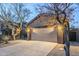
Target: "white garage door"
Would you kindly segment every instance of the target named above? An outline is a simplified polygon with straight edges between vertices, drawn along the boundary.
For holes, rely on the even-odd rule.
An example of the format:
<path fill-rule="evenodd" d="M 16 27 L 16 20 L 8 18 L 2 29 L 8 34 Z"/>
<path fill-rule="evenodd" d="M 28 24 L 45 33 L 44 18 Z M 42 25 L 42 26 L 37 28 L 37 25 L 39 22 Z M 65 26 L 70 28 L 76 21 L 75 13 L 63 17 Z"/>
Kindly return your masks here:
<path fill-rule="evenodd" d="M 57 42 L 57 34 L 53 27 L 49 28 L 32 28 L 33 32 L 32 35 L 32 40 L 47 41 L 50 42 Z"/>

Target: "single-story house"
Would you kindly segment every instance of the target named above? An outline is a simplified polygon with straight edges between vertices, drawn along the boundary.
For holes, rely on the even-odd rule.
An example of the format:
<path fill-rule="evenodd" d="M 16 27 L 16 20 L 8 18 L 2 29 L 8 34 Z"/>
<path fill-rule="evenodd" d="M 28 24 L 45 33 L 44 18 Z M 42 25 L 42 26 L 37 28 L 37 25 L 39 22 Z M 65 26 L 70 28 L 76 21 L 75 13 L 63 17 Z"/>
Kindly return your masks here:
<path fill-rule="evenodd" d="M 58 34 L 57 29 L 58 28 L 57 23 L 54 22 L 57 21 L 53 19 L 55 19 L 55 16 L 46 14 L 47 13 L 41 13 L 43 14 L 38 14 L 35 18 L 28 23 L 28 24 L 32 29 L 32 39 L 40 40 L 44 41 L 42 40 L 47 41 L 55 42 L 62 43 L 63 43 L 63 35 L 62 37 L 63 33 L 60 31 Z"/>

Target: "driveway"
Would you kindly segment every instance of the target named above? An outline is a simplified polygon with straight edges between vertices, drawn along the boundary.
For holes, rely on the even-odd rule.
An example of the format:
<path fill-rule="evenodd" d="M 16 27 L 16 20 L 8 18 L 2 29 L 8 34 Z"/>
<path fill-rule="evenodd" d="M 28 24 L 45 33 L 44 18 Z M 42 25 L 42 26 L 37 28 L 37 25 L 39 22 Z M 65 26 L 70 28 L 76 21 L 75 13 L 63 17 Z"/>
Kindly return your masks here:
<path fill-rule="evenodd" d="M 30 41 L 21 40 L 17 40 L 9 42 L 11 43 L 15 42 L 13 43 L 18 42 L 17 44 L 11 45 L 6 47 L 0 48 L 0 56 L 45 56 L 53 49 L 54 49 L 57 44 L 57 43 L 50 42 L 38 41 Z"/>

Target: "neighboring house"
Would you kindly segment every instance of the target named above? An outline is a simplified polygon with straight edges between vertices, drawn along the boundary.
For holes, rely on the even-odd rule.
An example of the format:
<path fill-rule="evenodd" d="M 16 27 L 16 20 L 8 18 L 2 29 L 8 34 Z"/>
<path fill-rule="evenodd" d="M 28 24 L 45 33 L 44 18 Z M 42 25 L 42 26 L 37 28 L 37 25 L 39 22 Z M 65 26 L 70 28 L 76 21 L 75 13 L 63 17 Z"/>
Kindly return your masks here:
<path fill-rule="evenodd" d="M 79 43 L 79 28 L 76 32 L 76 41 L 78 41 Z"/>
<path fill-rule="evenodd" d="M 75 41 L 79 42 L 79 29 L 74 29 L 74 28 L 70 30 L 70 41 Z"/>

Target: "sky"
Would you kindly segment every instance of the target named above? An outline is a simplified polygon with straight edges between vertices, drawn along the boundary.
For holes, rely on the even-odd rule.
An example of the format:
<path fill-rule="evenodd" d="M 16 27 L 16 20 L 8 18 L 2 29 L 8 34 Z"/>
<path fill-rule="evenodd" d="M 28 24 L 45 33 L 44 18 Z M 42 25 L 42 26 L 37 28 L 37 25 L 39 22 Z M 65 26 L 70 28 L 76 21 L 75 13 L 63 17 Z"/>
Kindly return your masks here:
<path fill-rule="evenodd" d="M 28 3 L 26 7 L 32 12 L 28 21 L 29 21 L 36 17 L 39 13 L 40 12 L 36 11 L 36 9 L 38 6 L 39 5 L 43 5 L 43 3 L 29 3 L 29 5 Z"/>
<path fill-rule="evenodd" d="M 28 3 L 27 5 L 26 3 L 26 8 L 30 10 L 31 12 L 31 13 L 28 20 L 27 19 L 28 22 L 34 18 L 39 14 L 36 10 L 36 7 L 39 5 L 37 4 L 42 5 L 44 4 L 42 3 Z M 76 8 L 74 12 L 73 12 L 75 16 L 74 17 L 74 21 L 73 21 L 69 24 L 75 26 L 75 28 L 79 28 L 79 8 L 78 6 L 74 5 L 72 6 L 74 7 L 78 7 L 78 8 Z M 6 4 L 4 5 L 8 7 Z"/>
<path fill-rule="evenodd" d="M 75 20 L 71 22 L 70 25 L 74 25 L 76 27 L 74 28 L 79 28 L 79 6 L 72 6 L 77 8 L 75 10 L 73 13 L 74 14 L 73 18 Z"/>
<path fill-rule="evenodd" d="M 79 28 L 79 8 L 78 10 L 79 7 L 77 5 L 73 5 L 73 7 L 77 7 L 73 13 L 74 13 L 74 18 L 73 16 L 74 20 L 75 21 L 70 22 L 70 27 L 72 24 L 75 28 Z M 31 20 L 38 15 L 38 13 L 35 9 L 38 4 L 31 3 L 33 4 L 29 4 L 27 5 L 28 9 L 29 9 L 33 12 L 32 13 L 30 16 L 29 21 Z M 41 3 L 40 5 L 42 5 Z"/>
<path fill-rule="evenodd" d="M 38 13 L 35 9 L 37 5 L 38 4 L 32 3 L 29 4 L 28 3 L 26 7 L 31 11 L 31 13 L 28 21 L 32 20 L 32 19 L 38 15 Z"/>

